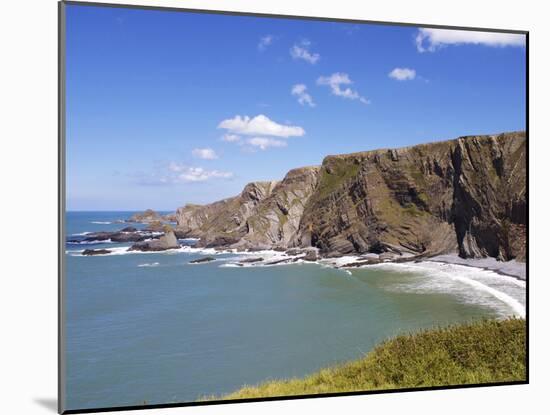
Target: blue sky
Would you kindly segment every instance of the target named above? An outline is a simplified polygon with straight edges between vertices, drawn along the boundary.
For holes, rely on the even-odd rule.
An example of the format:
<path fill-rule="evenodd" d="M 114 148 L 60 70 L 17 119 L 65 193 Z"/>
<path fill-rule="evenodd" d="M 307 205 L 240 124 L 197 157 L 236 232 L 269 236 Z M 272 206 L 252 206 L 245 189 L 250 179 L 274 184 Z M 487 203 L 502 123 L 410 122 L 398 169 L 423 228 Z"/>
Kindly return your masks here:
<path fill-rule="evenodd" d="M 186 203 L 205 203 L 238 194 L 249 181 L 281 179 L 290 168 L 320 164 L 325 155 L 403 146 L 473 134 L 486 134 L 525 129 L 525 48 L 523 35 L 441 30 L 423 28 L 188 13 L 69 5 L 67 9 L 67 209 L 72 210 L 138 210 L 149 208 L 170 211 Z"/>

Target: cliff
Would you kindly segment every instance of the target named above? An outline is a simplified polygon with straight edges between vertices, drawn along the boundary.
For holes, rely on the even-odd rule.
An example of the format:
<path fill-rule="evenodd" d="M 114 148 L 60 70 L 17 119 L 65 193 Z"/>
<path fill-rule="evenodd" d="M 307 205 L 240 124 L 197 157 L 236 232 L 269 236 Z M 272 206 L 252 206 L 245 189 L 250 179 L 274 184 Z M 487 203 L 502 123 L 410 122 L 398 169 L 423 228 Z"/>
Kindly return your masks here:
<path fill-rule="evenodd" d="M 201 238 L 199 245 L 244 248 L 265 248 L 316 247 L 324 257 L 387 251 L 425 256 L 457 251 L 462 257 L 493 257 L 503 260 L 525 260 L 526 236 L 526 137 L 524 131 L 490 136 L 473 136 L 397 149 L 387 149 L 325 157 L 320 167 L 308 167 L 291 170 L 281 182 L 249 183 L 240 195 L 204 206 L 188 205 L 177 210 L 177 234 Z"/>
<path fill-rule="evenodd" d="M 236 244 L 247 232 L 247 219 L 256 212 L 259 204 L 270 195 L 278 182 L 274 181 L 267 182 L 256 182 L 247 184 L 239 196 L 226 199 L 202 206 L 189 204 L 176 210 L 176 216 L 177 225 L 176 231 L 178 236 L 201 238 L 201 246 L 222 246 Z"/>
<path fill-rule="evenodd" d="M 261 201 L 254 213 L 250 215 L 245 225 L 246 233 L 236 246 L 240 248 L 286 248 L 293 245 L 292 241 L 296 238 L 302 216 L 309 199 L 315 190 L 319 171 L 319 167 L 304 167 L 289 171 L 282 181 L 276 185 L 270 195 Z"/>

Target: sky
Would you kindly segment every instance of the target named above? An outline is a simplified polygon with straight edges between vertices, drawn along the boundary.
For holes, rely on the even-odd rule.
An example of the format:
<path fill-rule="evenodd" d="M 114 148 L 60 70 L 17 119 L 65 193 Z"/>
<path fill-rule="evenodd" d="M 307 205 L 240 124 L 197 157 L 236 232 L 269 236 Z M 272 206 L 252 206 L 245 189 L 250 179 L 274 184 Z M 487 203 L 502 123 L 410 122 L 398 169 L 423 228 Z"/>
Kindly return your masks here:
<path fill-rule="evenodd" d="M 288 169 L 322 163 L 324 156 L 383 148 L 392 148 L 454 138 L 465 135 L 490 134 L 525 129 L 526 109 L 525 35 L 516 34 L 464 31 L 404 26 L 364 24 L 73 5 L 68 5 L 66 16 L 66 174 L 68 210 L 142 210 L 148 208 L 171 211 L 187 203 L 207 203 L 238 194 L 250 181 L 282 179 Z"/>

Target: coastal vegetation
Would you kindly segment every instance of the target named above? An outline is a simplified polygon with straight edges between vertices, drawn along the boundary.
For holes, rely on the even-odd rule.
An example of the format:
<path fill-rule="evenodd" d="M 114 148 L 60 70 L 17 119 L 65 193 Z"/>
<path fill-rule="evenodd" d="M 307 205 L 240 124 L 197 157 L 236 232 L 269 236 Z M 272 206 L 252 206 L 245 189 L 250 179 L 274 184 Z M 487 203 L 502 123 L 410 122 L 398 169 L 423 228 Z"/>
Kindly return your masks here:
<path fill-rule="evenodd" d="M 234 392 L 221 397 L 209 397 L 204 399 L 239 399 L 377 390 L 445 386 L 522 381 L 526 381 L 526 325 L 523 319 L 512 318 L 505 320 L 484 320 L 465 324 L 427 330 L 414 334 L 401 335 L 382 343 L 376 347 L 363 358 L 343 364 L 323 369 L 306 377 L 283 380 L 270 380 L 255 386 L 245 386 Z"/>

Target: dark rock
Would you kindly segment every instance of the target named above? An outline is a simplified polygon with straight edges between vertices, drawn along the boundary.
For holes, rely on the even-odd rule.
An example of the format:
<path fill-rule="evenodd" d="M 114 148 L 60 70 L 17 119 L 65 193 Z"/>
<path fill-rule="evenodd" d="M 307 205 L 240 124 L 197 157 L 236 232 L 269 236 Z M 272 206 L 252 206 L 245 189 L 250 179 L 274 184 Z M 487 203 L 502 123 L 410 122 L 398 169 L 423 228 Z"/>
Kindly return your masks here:
<path fill-rule="evenodd" d="M 177 228 L 173 230 L 175 234 L 178 239 L 184 239 L 190 237 L 188 231 L 181 229 Z"/>
<path fill-rule="evenodd" d="M 121 243 L 132 242 L 138 242 L 142 241 L 151 237 L 150 235 L 137 233 L 130 233 L 119 232 L 112 234 L 110 238 L 113 242 Z"/>
<path fill-rule="evenodd" d="M 308 261 L 317 261 L 319 258 L 316 250 L 308 250 L 303 258 L 303 260 Z"/>
<path fill-rule="evenodd" d="M 274 265 L 283 263 L 287 263 L 292 262 L 292 259 L 288 258 L 286 258 L 282 259 L 268 262 L 265 263 L 265 265 Z"/>
<path fill-rule="evenodd" d="M 399 160 L 399 156 L 397 150 L 395 149 L 390 149 L 392 150 L 388 150 L 388 152 L 389 156 L 392 161 L 397 161 Z"/>
<path fill-rule="evenodd" d="M 111 253 L 112 251 L 105 249 L 85 249 L 82 253 L 82 255 L 89 256 L 99 255 L 103 255 Z"/>
<path fill-rule="evenodd" d="M 254 263 L 264 261 L 264 259 L 260 257 L 256 257 L 258 258 L 253 258 L 245 259 L 238 262 L 242 264 L 250 263 Z"/>
<path fill-rule="evenodd" d="M 137 230 L 138 229 L 132 226 L 127 226 L 129 227 L 126 227 L 120 230 L 120 232 L 129 232 L 131 233 L 139 231 Z"/>
<path fill-rule="evenodd" d="M 210 256 L 199 258 L 188 262 L 191 264 L 197 264 L 209 262 L 216 260 L 214 259 L 216 258 Z"/>
<path fill-rule="evenodd" d="M 95 232 L 87 234 L 83 239 L 79 241 L 84 242 L 90 242 L 105 241 L 111 239 L 111 235 L 112 236 L 117 232 Z"/>
<path fill-rule="evenodd" d="M 208 248 L 215 247 L 227 247 L 239 241 L 239 237 L 227 236 L 219 236 L 210 240 L 206 239 L 206 240 L 201 239 L 197 244 L 199 246 L 203 246 Z"/>
<path fill-rule="evenodd" d="M 145 233 L 137 232 L 126 231 L 122 230 L 123 231 L 118 231 L 110 232 L 106 231 L 100 232 L 96 232 L 88 234 L 83 238 L 77 239 L 69 239 L 68 242 L 75 243 L 99 243 L 107 241 L 110 241 L 118 243 L 135 242 L 139 242 L 152 237 L 151 235 Z"/>

